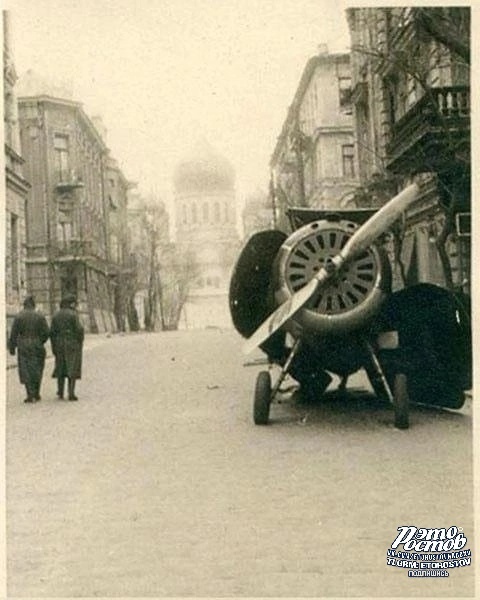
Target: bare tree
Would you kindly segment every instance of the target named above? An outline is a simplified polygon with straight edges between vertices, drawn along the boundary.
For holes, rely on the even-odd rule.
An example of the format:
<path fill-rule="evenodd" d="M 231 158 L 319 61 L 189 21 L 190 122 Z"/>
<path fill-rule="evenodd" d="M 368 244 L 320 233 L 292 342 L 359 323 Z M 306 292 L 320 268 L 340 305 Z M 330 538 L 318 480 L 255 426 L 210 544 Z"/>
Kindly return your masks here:
<path fill-rule="evenodd" d="M 454 53 L 458 55 L 465 63 L 470 64 L 470 41 L 469 37 L 470 25 L 470 11 L 464 7 L 452 7 L 417 7 L 417 13 L 419 21 L 424 30 L 435 40 L 442 44 Z"/>
<path fill-rule="evenodd" d="M 159 275 L 159 256 L 162 246 L 168 243 L 168 214 L 163 203 L 152 197 L 145 203 L 142 218 L 142 226 L 145 233 L 145 248 L 144 261 L 140 269 L 140 275 L 147 291 L 145 301 L 145 330 L 154 331 L 160 322 L 162 330 L 165 326 L 162 303 L 163 296 L 162 285 Z"/>
<path fill-rule="evenodd" d="M 184 306 L 186 302 L 192 286 L 198 275 L 199 270 L 197 261 L 193 252 L 181 250 L 176 244 L 172 244 L 163 247 L 160 259 L 161 265 L 160 270 L 160 274 L 162 281 L 162 304 L 165 329 L 178 329 L 181 314 Z"/>

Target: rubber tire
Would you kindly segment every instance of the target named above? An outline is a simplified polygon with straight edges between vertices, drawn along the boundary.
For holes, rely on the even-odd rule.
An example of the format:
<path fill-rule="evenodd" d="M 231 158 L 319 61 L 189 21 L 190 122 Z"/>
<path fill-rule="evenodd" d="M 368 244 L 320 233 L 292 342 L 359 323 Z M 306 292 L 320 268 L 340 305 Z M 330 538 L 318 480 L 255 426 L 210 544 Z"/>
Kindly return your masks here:
<path fill-rule="evenodd" d="M 264 425 L 268 424 L 272 389 L 270 372 L 266 371 L 261 371 L 258 375 L 256 381 L 254 397 L 253 417 L 255 425 Z"/>
<path fill-rule="evenodd" d="M 401 373 L 397 373 L 394 378 L 393 387 L 394 415 L 394 426 L 399 429 L 409 429 L 409 400 L 407 388 L 407 378 L 405 374 Z"/>

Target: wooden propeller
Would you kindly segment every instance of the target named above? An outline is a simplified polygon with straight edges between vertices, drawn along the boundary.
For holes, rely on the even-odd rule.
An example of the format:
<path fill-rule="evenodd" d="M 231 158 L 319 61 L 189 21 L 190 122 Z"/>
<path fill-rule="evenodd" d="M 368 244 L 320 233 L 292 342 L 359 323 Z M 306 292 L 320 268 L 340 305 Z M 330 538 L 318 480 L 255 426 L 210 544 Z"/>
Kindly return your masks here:
<path fill-rule="evenodd" d="M 292 295 L 287 301 L 282 304 L 267 318 L 244 344 L 243 352 L 247 354 L 264 342 L 279 329 L 299 310 L 309 301 L 318 289 L 345 263 L 353 259 L 370 246 L 377 237 L 387 230 L 418 197 L 419 193 L 418 185 L 414 183 L 406 188 L 382 207 L 354 233 L 339 253 L 324 267 L 318 271 L 308 284 Z"/>

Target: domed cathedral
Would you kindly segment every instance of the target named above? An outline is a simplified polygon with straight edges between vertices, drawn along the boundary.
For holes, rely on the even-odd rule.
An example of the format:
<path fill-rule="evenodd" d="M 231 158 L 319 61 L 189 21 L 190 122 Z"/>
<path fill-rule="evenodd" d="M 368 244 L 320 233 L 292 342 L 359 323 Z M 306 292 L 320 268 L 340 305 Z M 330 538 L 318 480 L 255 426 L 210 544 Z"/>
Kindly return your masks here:
<path fill-rule="evenodd" d="M 189 329 L 211 327 L 231 327 L 231 321 L 228 303 L 228 291 L 231 272 L 240 248 L 240 241 L 236 226 L 235 171 L 227 159 L 217 153 L 206 141 L 198 142 L 193 152 L 177 165 L 174 176 L 176 231 L 176 243 L 180 254 L 187 259 L 189 275 L 188 294 L 179 323 L 179 327 Z"/>

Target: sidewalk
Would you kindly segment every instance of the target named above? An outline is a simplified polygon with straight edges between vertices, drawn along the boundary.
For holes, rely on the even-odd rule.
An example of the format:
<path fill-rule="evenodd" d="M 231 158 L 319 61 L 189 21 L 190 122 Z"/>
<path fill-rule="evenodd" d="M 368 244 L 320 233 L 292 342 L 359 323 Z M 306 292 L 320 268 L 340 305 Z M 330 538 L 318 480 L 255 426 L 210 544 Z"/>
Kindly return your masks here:
<path fill-rule="evenodd" d="M 121 335 L 117 333 L 113 334 L 109 333 L 101 333 L 99 334 L 85 334 L 85 337 L 83 346 L 83 350 L 87 350 L 92 347 L 96 346 L 99 342 L 105 341 L 109 338 Z M 6 350 L 6 370 L 17 368 L 17 355 L 13 356 L 9 354 L 8 350 Z M 47 351 L 46 360 L 52 359 L 54 358 L 51 349 L 50 341 L 47 341 L 45 345 L 46 351 Z"/>

